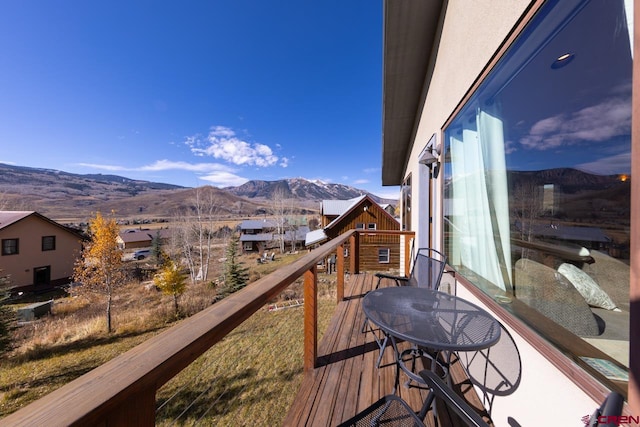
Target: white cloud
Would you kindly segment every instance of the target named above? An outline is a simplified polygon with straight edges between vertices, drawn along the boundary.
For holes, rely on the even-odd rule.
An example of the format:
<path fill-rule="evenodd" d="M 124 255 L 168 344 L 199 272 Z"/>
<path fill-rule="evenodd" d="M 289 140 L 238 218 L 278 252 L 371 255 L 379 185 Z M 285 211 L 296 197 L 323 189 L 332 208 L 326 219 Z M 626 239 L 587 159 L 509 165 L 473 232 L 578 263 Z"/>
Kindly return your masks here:
<path fill-rule="evenodd" d="M 111 171 L 124 171 L 131 170 L 133 169 L 129 169 L 122 166 L 112 165 L 97 164 L 87 163 L 79 163 L 76 165 L 80 166 L 95 169 Z"/>
<path fill-rule="evenodd" d="M 521 139 L 520 143 L 526 148 L 540 150 L 546 150 L 561 146 L 572 145 L 582 141 L 601 142 L 617 136 L 628 134 L 631 128 L 631 104 L 627 98 L 617 98 L 607 100 L 597 105 L 591 106 L 570 114 L 564 114 L 543 119 L 533 125 L 528 135 Z"/>
<path fill-rule="evenodd" d="M 78 163 L 77 165 L 79 166 L 102 170 L 113 171 L 126 171 L 149 172 L 153 172 L 171 170 L 180 170 L 194 172 L 207 173 L 217 171 L 233 172 L 233 169 L 225 165 L 217 163 L 192 163 L 180 161 L 165 160 L 158 160 L 151 164 L 137 167 L 127 167 L 115 165 L 84 163 Z"/>
<path fill-rule="evenodd" d="M 150 165 L 140 167 L 135 169 L 141 171 L 152 171 L 175 170 L 181 170 L 206 173 L 213 171 L 232 171 L 232 169 L 224 165 L 217 163 L 192 163 L 181 161 L 172 161 L 166 159 L 162 160 L 159 160 Z"/>
<path fill-rule="evenodd" d="M 239 138 L 232 129 L 222 126 L 213 126 L 205 140 L 198 135 L 187 137 L 184 142 L 190 149 L 193 154 L 197 156 L 208 156 L 226 161 L 233 164 L 243 166 L 251 166 L 266 167 L 276 165 L 280 159 L 280 165 L 285 168 L 288 164 L 288 159 L 284 158 L 281 159 L 273 153 L 273 151 L 268 145 L 257 143 L 250 143 Z"/>
<path fill-rule="evenodd" d="M 371 174 L 380 172 L 381 169 L 379 168 L 366 168 L 362 171 L 366 174 Z"/>
<path fill-rule="evenodd" d="M 354 185 L 357 185 L 368 184 L 370 181 L 366 179 L 358 179 L 353 182 Z"/>
<path fill-rule="evenodd" d="M 242 185 L 248 181 L 248 179 L 236 175 L 229 172 L 220 171 L 205 175 L 200 177 L 200 179 L 204 180 L 214 185 L 219 187 L 236 186 Z"/>
<path fill-rule="evenodd" d="M 612 175 L 622 173 L 629 173 L 631 169 L 631 152 L 627 152 L 599 159 L 593 162 L 585 163 L 575 166 L 577 169 L 597 174 L 606 175 Z"/>

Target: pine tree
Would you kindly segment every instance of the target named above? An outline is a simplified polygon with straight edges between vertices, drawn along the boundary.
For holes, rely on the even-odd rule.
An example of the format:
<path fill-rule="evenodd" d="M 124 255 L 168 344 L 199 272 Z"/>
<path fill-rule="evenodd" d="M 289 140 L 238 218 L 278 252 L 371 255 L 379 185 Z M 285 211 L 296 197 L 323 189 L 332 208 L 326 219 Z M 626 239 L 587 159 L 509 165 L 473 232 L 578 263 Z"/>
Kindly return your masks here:
<path fill-rule="evenodd" d="M 97 212 L 96 218 L 91 221 L 89 227 L 90 241 L 84 243 L 81 256 L 76 262 L 74 269 L 74 280 L 83 284 L 78 288 L 80 292 L 95 292 L 106 296 L 106 310 L 107 332 L 112 332 L 111 313 L 111 307 L 115 290 L 123 284 L 125 279 L 124 264 L 122 260 L 122 251 L 117 244 L 119 229 L 114 217 L 107 219 Z"/>
<path fill-rule="evenodd" d="M 248 270 L 238 259 L 238 247 L 240 242 L 238 236 L 234 234 L 229 241 L 226 251 L 226 257 L 224 273 L 224 287 L 222 292 L 224 296 L 236 292 L 246 286 L 249 278 Z"/>

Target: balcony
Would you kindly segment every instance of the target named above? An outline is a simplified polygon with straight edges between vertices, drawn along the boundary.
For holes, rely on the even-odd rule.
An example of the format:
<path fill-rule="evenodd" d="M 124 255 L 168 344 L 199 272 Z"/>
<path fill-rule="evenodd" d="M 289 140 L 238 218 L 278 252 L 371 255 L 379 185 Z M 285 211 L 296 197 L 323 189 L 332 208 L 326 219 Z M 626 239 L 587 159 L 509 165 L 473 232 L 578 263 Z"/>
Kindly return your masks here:
<path fill-rule="evenodd" d="M 305 372 L 302 384 L 284 421 L 284 425 L 336 425 L 392 391 L 395 375 L 392 350 L 385 351 L 380 368 L 375 367 L 379 351 L 371 335 L 362 333 L 363 315 L 360 305 L 363 296 L 374 287 L 376 278 L 370 273 L 360 273 L 361 257 L 367 247 L 396 242 L 407 266 L 410 251 L 408 244 L 413 232 L 372 231 L 360 232 L 354 230 L 346 233 L 233 295 L 188 319 L 3 419 L 2 425 L 154 425 L 156 417 L 156 391 L 278 295 L 300 277 L 304 278 L 304 344 L 303 363 Z M 334 253 L 351 253 L 350 258 L 337 257 L 337 305 L 322 340 L 318 341 L 317 290 L 317 262 Z M 400 386 L 398 393 L 414 408 L 419 409 L 426 395 L 424 390 Z M 454 382 L 459 384 L 465 380 L 464 372 L 460 366 L 453 366 L 452 371 Z M 440 425 L 455 425 L 455 419 L 444 412 L 440 416 Z M 474 396 L 471 390 L 465 397 L 473 401 Z M 350 262 L 346 274 L 345 258 Z M 427 423 L 434 424 L 429 413 Z M 476 400 L 477 407 L 482 408 L 481 404 Z M 457 387 L 466 390 L 470 387 Z"/>

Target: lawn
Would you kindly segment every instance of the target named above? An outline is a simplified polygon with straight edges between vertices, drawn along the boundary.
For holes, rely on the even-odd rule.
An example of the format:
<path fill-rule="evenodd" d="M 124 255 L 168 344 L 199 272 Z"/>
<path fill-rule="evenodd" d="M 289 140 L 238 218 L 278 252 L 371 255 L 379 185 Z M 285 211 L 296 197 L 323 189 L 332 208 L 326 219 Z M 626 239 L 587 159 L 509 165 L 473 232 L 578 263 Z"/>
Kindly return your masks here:
<path fill-rule="evenodd" d="M 303 310 L 300 306 L 270 312 L 266 305 L 157 392 L 157 425 L 280 425 L 285 416 L 302 378 L 303 326 Z M 54 302 L 53 316 L 19 328 L 19 349 L 0 360 L 0 418 L 7 415 L 152 337 L 174 323 L 170 297 L 148 289 L 143 283 L 132 283 L 116 300 L 114 310 L 115 332 L 109 335 L 103 331 L 104 318 L 99 300 L 62 298 Z M 335 308 L 335 277 L 321 274 L 319 280 L 319 334 L 323 333 Z M 182 304 L 191 314 L 209 305 L 215 292 L 204 285 L 190 289 L 182 298 Z M 272 263 L 260 266 L 252 258 L 245 261 L 254 280 L 294 259 L 284 256 Z M 298 298 L 302 292 L 300 281 L 283 292 L 283 298 Z"/>

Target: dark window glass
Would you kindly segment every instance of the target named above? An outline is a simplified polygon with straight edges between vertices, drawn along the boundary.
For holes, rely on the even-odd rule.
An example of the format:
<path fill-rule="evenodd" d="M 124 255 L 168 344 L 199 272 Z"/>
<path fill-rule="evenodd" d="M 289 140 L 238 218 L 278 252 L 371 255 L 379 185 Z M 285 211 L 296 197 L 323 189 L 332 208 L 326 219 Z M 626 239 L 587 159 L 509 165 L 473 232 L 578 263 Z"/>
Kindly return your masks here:
<path fill-rule="evenodd" d="M 612 0 L 568 1 L 546 3 L 459 113 L 445 130 L 445 245 L 449 263 L 467 278 L 497 300 L 514 303 L 510 306 L 516 313 L 518 305 L 527 306 L 603 351 L 622 365 L 628 365 L 629 301 L 632 48 L 627 23 L 631 13 L 628 2 Z"/>
<path fill-rule="evenodd" d="M 2 239 L 2 255 L 14 255 L 19 253 L 19 239 Z"/>
<path fill-rule="evenodd" d="M 56 246 L 56 237 L 54 236 L 43 236 L 42 239 L 42 251 L 48 251 L 55 250 Z"/>

